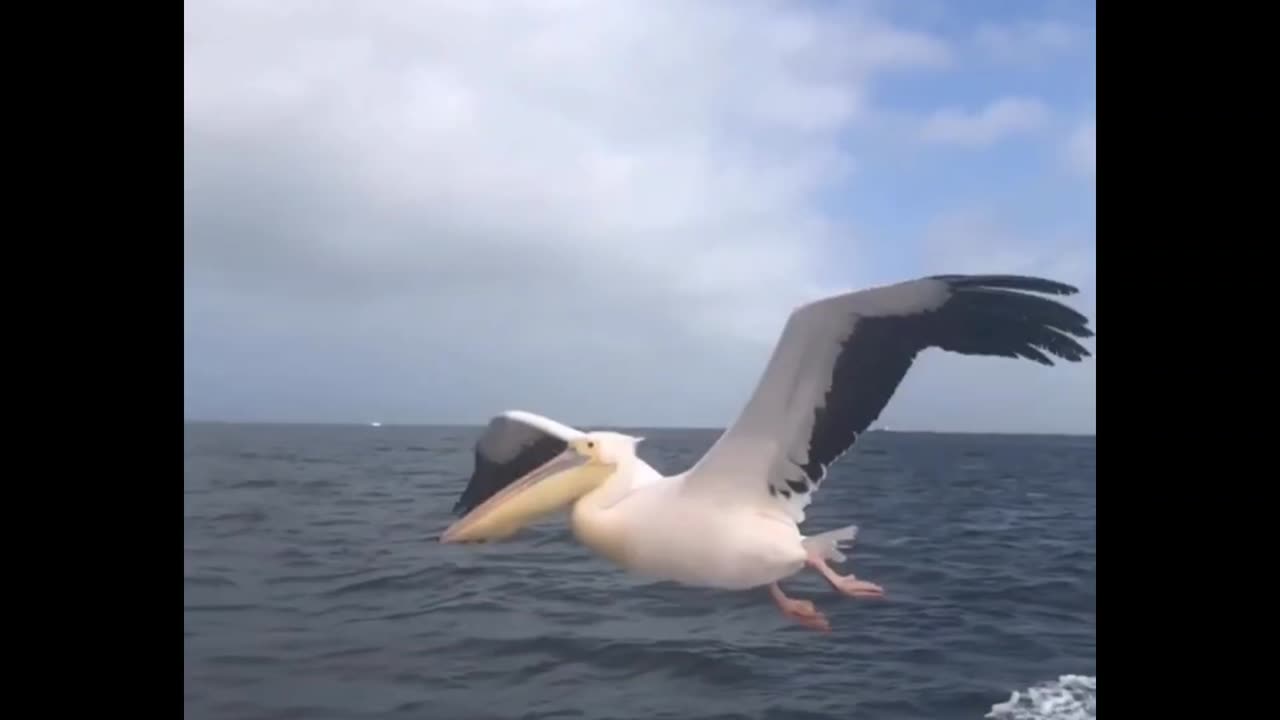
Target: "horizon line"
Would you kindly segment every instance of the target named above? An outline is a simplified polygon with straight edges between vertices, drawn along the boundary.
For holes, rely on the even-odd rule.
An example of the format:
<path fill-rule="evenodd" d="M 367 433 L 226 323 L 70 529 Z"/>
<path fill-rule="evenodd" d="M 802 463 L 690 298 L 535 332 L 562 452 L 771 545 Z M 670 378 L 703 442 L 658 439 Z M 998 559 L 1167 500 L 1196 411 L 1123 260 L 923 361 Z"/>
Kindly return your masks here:
<path fill-rule="evenodd" d="M 484 428 L 487 422 L 471 423 L 417 422 L 347 421 L 267 420 L 224 420 L 183 418 L 184 425 L 314 426 L 321 427 L 359 427 L 374 428 L 373 422 L 379 422 L 378 428 Z M 1096 437 L 1096 432 L 1078 431 L 1039 431 L 1031 430 L 1021 431 L 999 430 L 937 430 L 889 427 L 873 427 L 864 432 L 880 432 L 910 434 L 1000 435 L 1029 436 Z M 605 429 L 658 430 L 683 430 L 723 432 L 728 428 L 708 426 L 646 425 L 623 425 L 604 423 L 585 423 L 577 426 Z"/>

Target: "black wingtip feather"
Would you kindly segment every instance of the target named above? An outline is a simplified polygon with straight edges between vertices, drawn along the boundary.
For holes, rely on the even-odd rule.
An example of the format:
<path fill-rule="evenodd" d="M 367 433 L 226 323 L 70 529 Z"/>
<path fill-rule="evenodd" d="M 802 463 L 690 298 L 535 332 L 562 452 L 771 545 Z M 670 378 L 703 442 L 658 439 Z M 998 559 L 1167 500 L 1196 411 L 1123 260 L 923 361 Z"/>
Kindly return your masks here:
<path fill-rule="evenodd" d="M 945 274 L 932 276 L 928 279 L 943 281 L 955 289 L 976 288 L 1006 289 L 1068 296 L 1078 294 L 1078 287 L 1041 277 L 1005 274 L 971 275 Z"/>
<path fill-rule="evenodd" d="M 942 349 L 968 355 L 990 355 L 1026 358 L 1047 365 L 1055 364 L 1044 352 L 1068 362 L 1077 362 L 1091 354 L 1073 338 L 1087 338 L 1095 335 L 1087 326 L 1088 320 L 1084 315 L 1053 300 L 1003 289 L 993 290 L 983 286 L 951 284 L 952 296 L 941 308 L 921 318 L 927 325 L 922 328 L 932 344 Z"/>
<path fill-rule="evenodd" d="M 1075 294 L 1079 290 L 1067 284 L 1038 277 L 1010 275 L 943 275 L 932 278 L 947 283 L 953 295 L 938 310 L 928 315 L 928 334 L 934 344 L 942 349 L 969 355 L 1000 355 L 1027 358 L 1046 365 L 1055 364 L 1045 353 L 1069 362 L 1078 362 L 1092 354 L 1075 339 L 1094 337 L 1085 315 L 1059 302 L 1031 294 L 1035 292 L 1062 295 Z"/>
<path fill-rule="evenodd" d="M 521 423 L 504 420 L 492 422 L 475 446 L 473 472 L 451 512 L 461 517 L 522 477 L 567 449 L 567 441 Z"/>
<path fill-rule="evenodd" d="M 1053 365 L 1053 357 L 1075 364 L 1092 354 L 1074 338 L 1093 337 L 1088 318 L 1060 302 L 1029 294 L 1035 291 L 1069 296 L 1077 290 L 1068 284 L 1022 275 L 938 275 L 932 279 L 947 283 L 952 296 L 937 310 L 923 316 L 922 339 L 928 337 L 927 344 L 964 355 L 989 355 L 1021 357 L 1043 365 Z"/>
<path fill-rule="evenodd" d="M 833 369 L 832 384 L 824 404 L 815 411 L 808 461 L 801 467 L 810 480 L 822 477 L 827 466 L 848 449 L 880 414 L 920 351 L 933 346 L 960 354 L 1028 359 L 1046 366 L 1054 366 L 1054 358 L 1077 363 L 1092 354 L 1075 339 L 1093 337 L 1086 316 L 1058 302 L 1032 293 L 1066 296 L 1078 293 L 1077 287 L 1039 277 L 1012 275 L 936 275 L 927 279 L 945 283 L 951 295 L 937 308 L 917 314 L 859 318 L 854 335 L 846 339 Z"/>

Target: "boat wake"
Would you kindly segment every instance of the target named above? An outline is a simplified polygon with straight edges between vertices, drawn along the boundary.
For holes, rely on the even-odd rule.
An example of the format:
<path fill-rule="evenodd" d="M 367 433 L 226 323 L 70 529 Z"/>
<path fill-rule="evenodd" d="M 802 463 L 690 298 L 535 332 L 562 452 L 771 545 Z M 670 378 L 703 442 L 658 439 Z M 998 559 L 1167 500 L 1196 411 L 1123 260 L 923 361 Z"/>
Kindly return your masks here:
<path fill-rule="evenodd" d="M 1053 681 L 1043 682 L 1021 691 L 1014 691 L 1009 700 L 995 705 L 985 717 L 997 720 L 1096 720 L 1096 676 L 1064 675 Z"/>

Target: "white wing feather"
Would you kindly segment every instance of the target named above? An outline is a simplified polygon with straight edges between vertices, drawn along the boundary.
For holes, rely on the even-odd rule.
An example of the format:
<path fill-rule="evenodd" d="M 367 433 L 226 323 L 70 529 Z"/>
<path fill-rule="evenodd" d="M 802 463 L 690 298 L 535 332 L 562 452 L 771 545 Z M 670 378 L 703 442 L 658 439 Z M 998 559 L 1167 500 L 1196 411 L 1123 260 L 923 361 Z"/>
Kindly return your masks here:
<path fill-rule="evenodd" d="M 1087 318 L 1059 303 L 1015 290 L 1073 294 L 1076 288 L 1047 280 L 1017 276 L 950 276 L 931 277 L 829 297 L 799 308 L 790 315 L 763 375 L 736 421 L 684 477 L 684 492 L 713 493 L 723 501 L 760 502 L 784 508 L 797 522 L 804 521 L 804 510 L 829 468 L 878 417 L 920 351 L 932 345 L 963 354 L 1023 357 L 1052 365 L 1043 351 L 1074 362 L 1090 354 L 1067 335 L 1088 338 Z"/>

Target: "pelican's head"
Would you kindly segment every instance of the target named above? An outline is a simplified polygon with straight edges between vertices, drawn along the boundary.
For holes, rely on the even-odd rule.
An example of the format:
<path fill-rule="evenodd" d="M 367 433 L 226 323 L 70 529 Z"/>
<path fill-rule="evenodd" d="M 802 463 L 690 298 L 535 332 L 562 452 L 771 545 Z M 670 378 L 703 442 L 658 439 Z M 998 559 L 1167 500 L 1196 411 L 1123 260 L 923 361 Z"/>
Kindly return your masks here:
<path fill-rule="evenodd" d="M 561 452 L 531 468 L 523 467 L 516 461 L 503 465 L 477 463 L 477 470 L 470 483 L 480 490 L 462 506 L 463 516 L 449 527 L 441 537 L 441 542 L 449 543 L 504 540 L 539 518 L 565 508 L 604 483 L 620 463 L 635 456 L 636 445 L 644 439 L 613 432 L 588 432 L 565 443 Z"/>
<path fill-rule="evenodd" d="M 636 456 L 636 446 L 645 438 L 626 435 L 621 433 L 604 431 L 589 432 L 570 442 L 570 449 L 583 458 L 588 465 L 614 467 Z"/>

